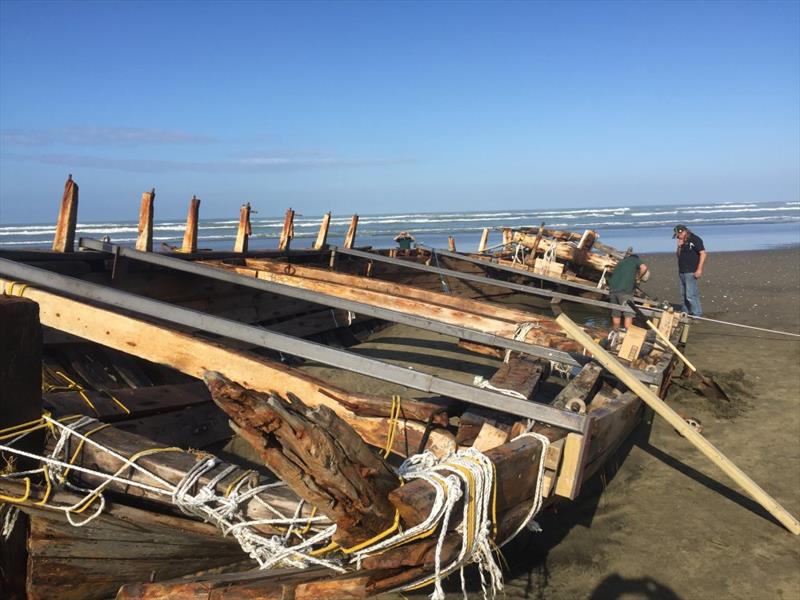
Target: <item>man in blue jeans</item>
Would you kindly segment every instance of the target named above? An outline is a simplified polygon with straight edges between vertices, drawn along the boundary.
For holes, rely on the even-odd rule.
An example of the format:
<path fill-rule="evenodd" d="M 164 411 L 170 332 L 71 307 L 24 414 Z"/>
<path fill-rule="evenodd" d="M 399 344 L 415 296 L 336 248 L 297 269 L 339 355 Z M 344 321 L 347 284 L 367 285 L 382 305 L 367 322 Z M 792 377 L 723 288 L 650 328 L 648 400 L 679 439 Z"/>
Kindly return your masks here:
<path fill-rule="evenodd" d="M 673 238 L 677 240 L 677 254 L 682 301 L 683 304 L 681 310 L 695 316 L 702 316 L 702 311 L 699 294 L 698 281 L 702 276 L 707 254 L 702 239 L 693 233 L 684 225 L 676 225 L 673 230 Z"/>

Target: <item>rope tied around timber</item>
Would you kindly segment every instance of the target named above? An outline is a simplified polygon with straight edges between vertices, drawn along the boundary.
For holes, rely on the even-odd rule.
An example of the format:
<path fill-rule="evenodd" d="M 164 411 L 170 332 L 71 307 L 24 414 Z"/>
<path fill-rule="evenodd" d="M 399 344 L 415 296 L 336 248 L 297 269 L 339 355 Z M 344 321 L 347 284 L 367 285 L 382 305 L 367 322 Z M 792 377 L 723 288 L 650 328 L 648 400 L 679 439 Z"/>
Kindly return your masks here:
<path fill-rule="evenodd" d="M 282 481 L 254 487 L 247 471 L 228 484 L 223 494 L 217 493 L 217 487 L 238 470 L 231 464 L 200 486 L 201 480 L 220 465 L 219 458 L 202 455 L 177 484 L 170 483 L 136 462 L 149 454 L 181 450 L 176 448 L 149 448 L 126 458 L 89 437 L 107 426 L 90 417 L 69 417 L 59 421 L 45 414 L 41 419 L 0 430 L 0 442 L 12 438 L 8 444 L 0 444 L 0 451 L 41 460 L 40 469 L 4 474 L 1 478 L 14 479 L 25 478 L 27 493 L 17 498 L 3 498 L 9 505 L 30 503 L 31 475 L 43 474 L 48 489 L 39 504 L 48 503 L 51 487 L 65 488 L 85 495 L 70 506 L 47 504 L 52 508 L 63 511 L 72 525 L 80 528 L 101 515 L 105 507 L 103 492 L 113 482 L 144 489 L 167 497 L 183 512 L 217 526 L 224 535 L 231 535 L 262 570 L 282 564 L 302 568 L 312 565 L 324 566 L 340 573 L 360 568 L 364 559 L 438 533 L 435 550 L 435 567 L 432 575 L 402 587 L 406 591 L 434 583 L 433 600 L 445 598 L 441 582 L 449 574 L 459 569 L 464 590 L 464 567 L 473 562 L 477 564 L 484 597 L 494 597 L 503 587 L 502 573 L 493 552 L 505 545 L 524 528 L 531 525 L 542 504 L 544 460 L 550 441 L 545 436 L 528 431 L 515 438 L 532 437 L 542 444 L 542 453 L 530 510 L 513 534 L 497 545 L 496 476 L 494 464 L 485 454 L 473 448 L 462 449 L 439 459 L 428 451 L 408 457 L 397 470 L 403 483 L 422 478 L 435 489 L 435 497 L 428 516 L 416 526 L 402 530 L 397 512 L 392 525 L 372 538 L 351 548 L 343 549 L 331 542 L 337 528 L 325 517 L 300 517 L 301 503 L 289 518 L 259 496 L 261 491 L 285 485 Z M 122 465 L 112 474 L 75 464 L 83 444 L 89 444 L 119 460 Z M 30 432 L 46 428 L 59 436 L 49 456 L 37 455 L 11 446 Z M 464 497 L 461 522 L 454 531 L 461 534 L 461 545 L 457 555 L 449 564 L 443 565 L 443 548 L 455 506 Z M 269 519 L 248 519 L 243 506 L 252 498 L 277 516 Z M 100 479 L 95 488 L 78 486 L 67 479 L 71 469 Z M 253 528 L 259 525 L 288 525 L 286 536 L 266 535 Z M 153 483 L 146 483 L 121 474 L 127 470 L 136 470 Z M 75 521 L 72 515 L 84 512 L 96 502 L 98 508 L 82 521 Z M 14 516 L 7 513 L 4 520 L 3 534 L 12 527 Z M 293 533 L 301 542 L 289 545 L 289 536 Z M 70 449 L 70 440 L 78 439 L 75 449 Z M 78 431 L 94 426 L 85 433 Z"/>

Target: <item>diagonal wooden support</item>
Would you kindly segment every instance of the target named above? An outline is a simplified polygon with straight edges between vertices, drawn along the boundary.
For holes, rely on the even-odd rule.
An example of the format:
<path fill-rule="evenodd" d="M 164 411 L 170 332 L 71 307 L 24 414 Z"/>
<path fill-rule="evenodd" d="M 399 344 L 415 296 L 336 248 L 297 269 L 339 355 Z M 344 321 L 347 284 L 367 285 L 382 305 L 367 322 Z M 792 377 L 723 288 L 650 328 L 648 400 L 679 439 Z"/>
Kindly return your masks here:
<path fill-rule="evenodd" d="M 796 535 L 800 535 L 800 522 L 751 479 L 737 466 L 712 444 L 685 422 L 685 420 L 652 391 L 629 374 L 626 368 L 620 364 L 618 360 L 602 348 L 565 314 L 561 314 L 556 321 L 571 337 L 582 344 L 592 355 L 595 359 L 625 384 L 713 463 L 738 484 L 755 500 L 791 532 Z"/>

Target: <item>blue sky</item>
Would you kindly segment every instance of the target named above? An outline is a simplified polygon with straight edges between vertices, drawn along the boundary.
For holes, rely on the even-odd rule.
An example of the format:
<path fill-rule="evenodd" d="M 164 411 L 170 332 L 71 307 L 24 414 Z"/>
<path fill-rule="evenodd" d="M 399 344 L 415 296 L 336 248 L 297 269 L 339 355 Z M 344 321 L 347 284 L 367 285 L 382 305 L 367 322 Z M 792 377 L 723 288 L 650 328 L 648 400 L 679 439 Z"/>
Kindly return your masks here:
<path fill-rule="evenodd" d="M 135 220 L 141 193 L 155 186 L 157 218 L 182 218 L 193 193 L 202 199 L 201 217 L 236 217 L 240 203 L 248 201 L 263 215 L 280 215 L 289 205 L 303 214 L 508 209 L 728 201 L 786 201 L 800 198 L 800 3 L 794 2 L 526 2 L 297 2 L 1 2 L 0 10 L 0 223 L 54 221 L 64 179 L 71 172 L 81 187 L 80 220 Z"/>

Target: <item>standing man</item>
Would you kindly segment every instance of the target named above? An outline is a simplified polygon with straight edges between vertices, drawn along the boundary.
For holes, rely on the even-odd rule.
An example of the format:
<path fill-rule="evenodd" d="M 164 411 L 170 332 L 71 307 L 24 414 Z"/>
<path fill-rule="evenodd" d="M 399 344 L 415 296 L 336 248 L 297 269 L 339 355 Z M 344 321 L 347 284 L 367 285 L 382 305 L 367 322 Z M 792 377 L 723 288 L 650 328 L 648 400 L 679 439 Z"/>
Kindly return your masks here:
<path fill-rule="evenodd" d="M 677 256 L 682 299 L 682 310 L 694 316 L 702 316 L 702 311 L 697 280 L 702 277 L 704 265 L 707 255 L 702 239 L 693 233 L 685 225 L 676 225 L 673 230 L 673 238 L 677 239 Z"/>
<path fill-rule="evenodd" d="M 617 264 L 608 281 L 609 289 L 609 302 L 626 306 L 626 311 L 624 321 L 626 330 L 633 324 L 633 313 L 628 311 L 627 302 L 632 299 L 637 278 L 646 281 L 648 276 L 648 268 L 638 255 L 630 253 Z M 619 329 L 621 322 L 622 312 L 618 309 L 612 309 L 611 313 L 613 329 Z"/>

